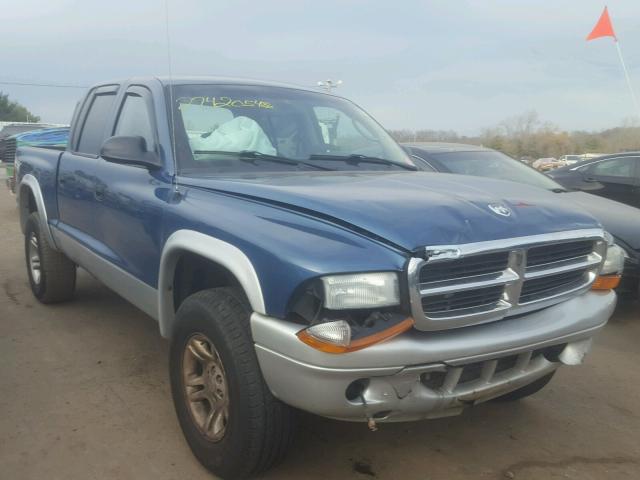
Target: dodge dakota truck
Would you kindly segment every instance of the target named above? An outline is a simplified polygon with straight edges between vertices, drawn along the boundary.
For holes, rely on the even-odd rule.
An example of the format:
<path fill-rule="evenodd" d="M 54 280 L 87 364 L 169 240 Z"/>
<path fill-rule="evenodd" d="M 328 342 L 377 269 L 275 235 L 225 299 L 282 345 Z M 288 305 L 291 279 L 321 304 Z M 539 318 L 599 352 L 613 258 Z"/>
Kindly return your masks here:
<path fill-rule="evenodd" d="M 540 188 L 505 181 L 420 171 L 384 129 L 352 102 L 336 96 L 279 84 L 219 78 L 138 78 L 94 86 L 76 107 L 66 151 L 19 147 L 16 158 L 18 201 L 28 276 L 33 293 L 43 304 L 69 300 L 73 297 L 78 266 L 158 321 L 160 333 L 170 341 L 169 371 L 177 418 L 195 457 L 222 478 L 240 478 L 258 474 L 282 459 L 291 440 L 296 409 L 335 419 L 365 422 L 374 431 L 381 422 L 417 420 L 457 414 L 465 408 L 487 400 L 517 400 L 539 391 L 562 365 L 581 364 L 595 334 L 607 323 L 617 300 L 610 287 L 622 266 L 607 254 L 611 239 L 593 217 Z"/>

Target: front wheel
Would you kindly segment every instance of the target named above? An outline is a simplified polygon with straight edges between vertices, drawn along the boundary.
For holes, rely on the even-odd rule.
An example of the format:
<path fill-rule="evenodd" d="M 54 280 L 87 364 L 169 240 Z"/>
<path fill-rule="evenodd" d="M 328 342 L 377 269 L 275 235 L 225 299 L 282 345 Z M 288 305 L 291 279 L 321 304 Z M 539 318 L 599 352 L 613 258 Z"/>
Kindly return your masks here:
<path fill-rule="evenodd" d="M 180 306 L 176 315 L 177 328 L 171 340 L 170 357 L 170 371 L 172 392 L 176 411 L 184 435 L 194 454 L 202 464 L 216 475 L 226 479 L 244 478 L 265 471 L 283 458 L 291 441 L 293 430 L 293 414 L 290 408 L 273 397 L 262 377 L 250 332 L 249 321 L 250 311 L 242 297 L 233 289 L 219 288 L 199 292 L 188 297 Z"/>

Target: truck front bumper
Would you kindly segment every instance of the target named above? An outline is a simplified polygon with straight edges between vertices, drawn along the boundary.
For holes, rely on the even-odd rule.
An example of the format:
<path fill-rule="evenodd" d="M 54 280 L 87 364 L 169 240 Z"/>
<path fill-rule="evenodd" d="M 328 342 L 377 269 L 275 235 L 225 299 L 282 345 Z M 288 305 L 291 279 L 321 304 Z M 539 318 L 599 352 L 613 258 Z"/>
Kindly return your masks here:
<path fill-rule="evenodd" d="M 354 421 L 404 421 L 458 414 L 465 407 L 500 396 L 524 386 L 554 371 L 562 364 L 572 365 L 580 363 L 590 347 L 592 338 L 606 323 L 615 308 L 616 298 L 614 292 L 587 292 L 579 297 L 536 312 L 487 324 L 439 332 L 422 332 L 415 330 L 363 350 L 345 354 L 327 354 L 316 350 L 301 342 L 296 336 L 300 325 L 254 313 L 251 318 L 251 326 L 257 354 L 263 375 L 272 393 L 286 404 L 326 417 Z"/>

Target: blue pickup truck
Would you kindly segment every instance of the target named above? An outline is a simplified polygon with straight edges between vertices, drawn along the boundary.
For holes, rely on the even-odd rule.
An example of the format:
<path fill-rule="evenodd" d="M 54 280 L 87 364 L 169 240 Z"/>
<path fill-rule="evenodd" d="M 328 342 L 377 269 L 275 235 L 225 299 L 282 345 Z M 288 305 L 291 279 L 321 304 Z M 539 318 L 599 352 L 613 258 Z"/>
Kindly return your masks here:
<path fill-rule="evenodd" d="M 590 215 L 535 187 L 498 180 L 417 171 L 410 158 L 373 119 L 352 103 L 337 96 L 284 85 L 220 78 L 136 78 L 93 86 L 76 108 L 66 152 L 24 146 L 17 151 L 17 198 L 25 243 L 26 266 L 33 294 L 44 304 L 72 299 L 79 266 L 158 321 L 160 333 L 170 341 L 170 377 L 177 416 L 189 446 L 204 465 L 222 478 L 240 478 L 258 474 L 282 459 L 291 440 L 296 408 L 334 419 L 366 422 L 373 431 L 380 422 L 417 420 L 457 414 L 467 407 L 491 399 L 516 400 L 540 391 L 561 365 L 578 365 L 614 310 L 616 298 L 610 287 L 622 266 L 607 255 L 610 238 Z"/>

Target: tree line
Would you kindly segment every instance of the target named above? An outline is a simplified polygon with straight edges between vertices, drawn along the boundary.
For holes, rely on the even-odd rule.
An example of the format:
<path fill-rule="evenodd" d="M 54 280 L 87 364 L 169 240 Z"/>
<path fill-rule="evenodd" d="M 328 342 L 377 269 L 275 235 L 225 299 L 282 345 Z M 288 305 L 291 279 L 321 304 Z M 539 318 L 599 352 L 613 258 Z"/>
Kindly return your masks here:
<path fill-rule="evenodd" d="M 552 157 L 557 158 L 569 154 L 603 153 L 614 153 L 626 151 L 640 151 L 640 126 L 637 121 L 627 120 L 622 126 L 595 132 L 581 131 L 567 132 L 548 122 L 543 122 L 534 110 L 507 119 L 492 127 L 483 129 L 479 136 L 464 136 L 450 130 L 391 130 L 391 134 L 398 142 L 450 142 L 480 145 L 501 151 L 515 158 L 529 160 Z"/>
<path fill-rule="evenodd" d="M 40 117 L 30 112 L 26 107 L 15 101 L 10 100 L 8 95 L 0 91 L 0 121 L 23 122 L 40 122 Z"/>

